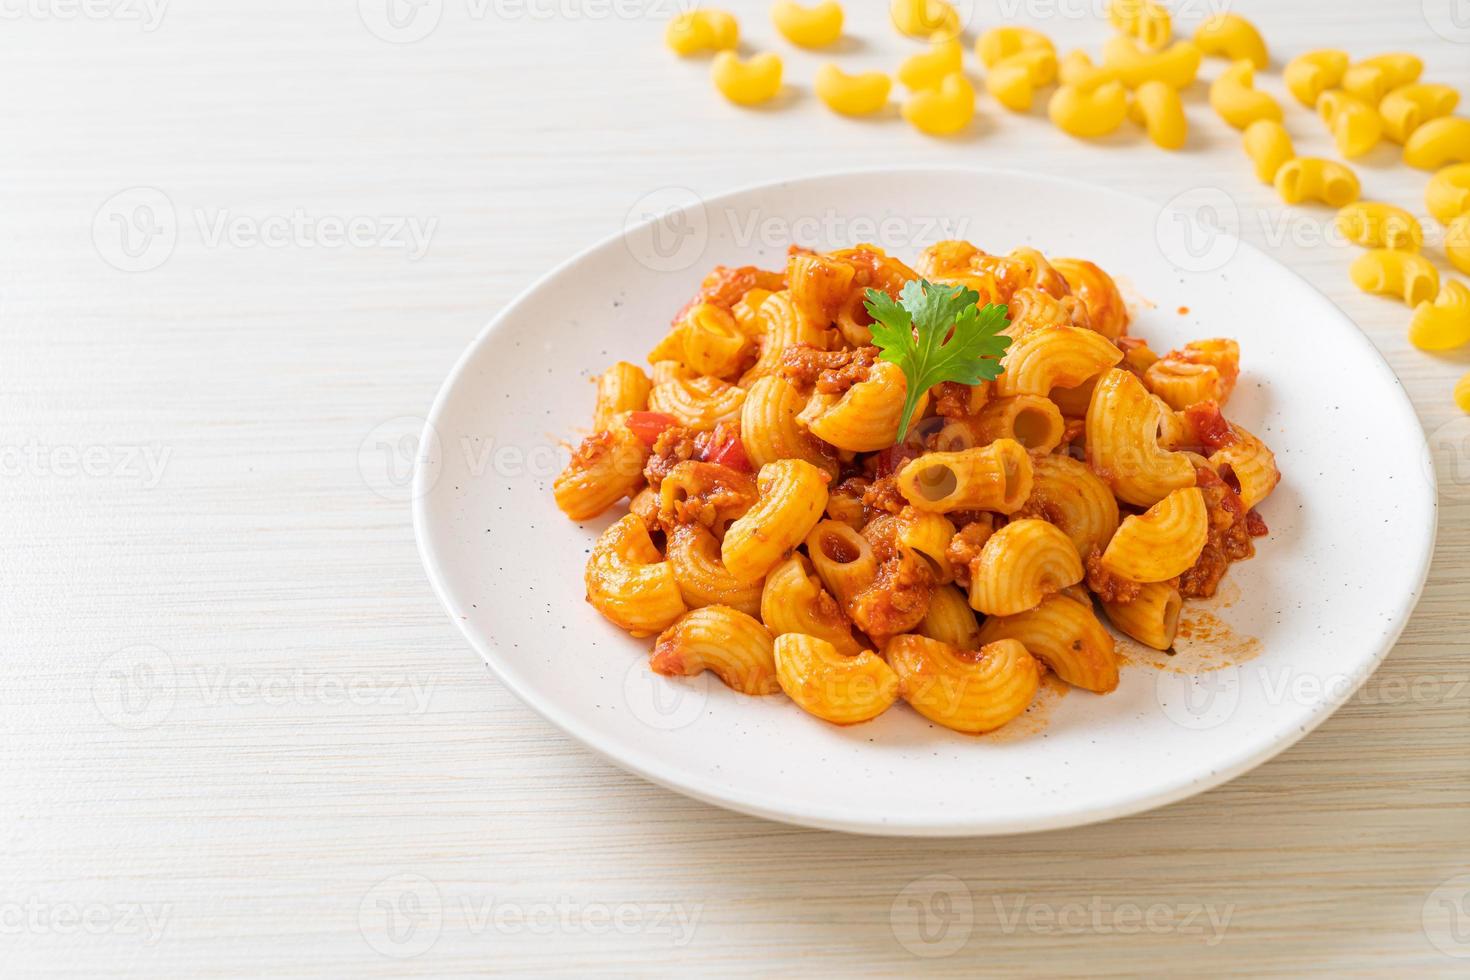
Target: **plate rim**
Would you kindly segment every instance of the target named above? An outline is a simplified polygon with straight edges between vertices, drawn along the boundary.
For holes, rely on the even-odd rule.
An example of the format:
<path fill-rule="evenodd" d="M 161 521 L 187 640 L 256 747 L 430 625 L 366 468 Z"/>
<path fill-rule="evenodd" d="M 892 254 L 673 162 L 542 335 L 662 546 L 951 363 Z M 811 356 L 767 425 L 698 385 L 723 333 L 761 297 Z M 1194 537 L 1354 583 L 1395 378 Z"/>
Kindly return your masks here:
<path fill-rule="evenodd" d="M 411 501 L 416 549 L 429 583 L 449 619 L 502 685 L 538 715 L 604 759 L 661 787 L 715 806 L 788 825 L 868 835 L 910 837 L 976 837 L 1026 834 L 1090 825 L 1150 811 L 1212 790 L 1267 762 L 1301 741 L 1340 709 L 1378 669 L 1397 644 L 1421 598 L 1437 548 L 1439 524 L 1438 476 L 1425 438 L 1425 469 L 1430 526 L 1421 548 L 1417 581 L 1391 613 L 1395 625 L 1379 639 L 1370 661 L 1351 685 L 1335 685 L 1303 721 L 1264 747 L 1209 772 L 1176 779 L 1151 792 L 1104 806 L 1064 810 L 1038 820 L 916 819 L 890 822 L 831 815 L 743 793 L 721 791 L 717 785 L 698 783 L 603 748 L 595 732 L 536 693 L 513 680 L 496 662 L 501 653 L 457 615 L 441 562 L 428 533 L 431 476 L 421 452 L 414 461 Z M 957 165 L 880 165 L 813 172 L 783 179 L 751 182 L 711 196 L 696 195 L 700 207 L 717 205 L 739 197 L 798 184 L 874 176 L 910 179 L 931 175 L 1008 178 L 1064 186 L 1163 211 L 1170 209 L 1144 197 L 1075 178 L 1008 169 Z M 476 355 L 530 298 L 554 278 L 622 238 L 659 220 L 656 216 L 601 237 L 536 277 L 484 324 L 460 354 L 435 395 L 420 435 L 419 447 L 431 445 L 450 400 Z M 1336 312 L 1400 396 L 1393 409 L 1404 413 L 1423 439 L 1423 428 L 1410 396 L 1384 355 L 1347 313 L 1313 283 L 1260 248 L 1230 232 L 1220 232 L 1236 246 L 1280 268 Z"/>

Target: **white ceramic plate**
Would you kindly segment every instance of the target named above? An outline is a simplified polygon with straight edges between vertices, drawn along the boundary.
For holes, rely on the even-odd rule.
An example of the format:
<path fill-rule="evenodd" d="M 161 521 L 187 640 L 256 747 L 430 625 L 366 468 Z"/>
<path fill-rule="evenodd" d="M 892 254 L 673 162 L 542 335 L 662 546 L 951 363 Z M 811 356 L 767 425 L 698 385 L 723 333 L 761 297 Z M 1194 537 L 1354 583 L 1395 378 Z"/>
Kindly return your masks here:
<path fill-rule="evenodd" d="M 1433 548 L 1437 498 L 1420 427 L 1400 385 L 1370 343 L 1336 307 L 1290 271 L 1231 237 L 1212 233 L 1228 203 L 1205 197 L 1176 212 L 1093 186 L 1014 173 L 924 169 L 845 173 L 747 189 L 702 202 L 671 192 L 649 202 L 651 217 L 670 202 L 690 205 L 603 242 L 545 276 L 492 322 L 457 364 L 432 409 L 415 483 L 415 525 L 426 570 L 452 618 L 505 685 L 553 723 L 614 762 L 666 787 L 746 813 L 815 827 L 906 835 L 998 834 L 1064 827 L 1143 811 L 1216 786 L 1277 754 L 1319 724 L 1367 678 L 1393 644 L 1417 600 Z M 1092 257 L 1146 302 L 1131 329 L 1161 351 L 1197 337 L 1236 336 L 1243 348 L 1243 374 L 1229 414 L 1274 446 L 1285 481 L 1261 509 L 1271 528 L 1254 559 L 1231 568 L 1228 608 L 1211 607 L 1235 634 L 1259 640 L 1258 657 L 1198 675 L 1133 665 L 1108 697 L 1074 691 L 1049 706 L 1049 720 L 1019 720 L 1020 735 L 974 738 L 934 727 L 901 703 L 870 724 L 840 729 L 807 716 L 782 696 L 745 698 L 708 679 L 659 678 L 645 667 L 650 641 L 634 641 L 601 619 L 583 599 L 582 570 L 588 547 L 612 516 L 578 527 L 556 511 L 549 487 L 566 449 L 590 424 L 593 376 L 616 359 L 640 362 L 714 264 L 780 266 L 791 239 L 823 249 L 872 240 L 909 261 L 935 239 L 962 236 L 994 252 L 1031 244 L 1050 254 Z"/>

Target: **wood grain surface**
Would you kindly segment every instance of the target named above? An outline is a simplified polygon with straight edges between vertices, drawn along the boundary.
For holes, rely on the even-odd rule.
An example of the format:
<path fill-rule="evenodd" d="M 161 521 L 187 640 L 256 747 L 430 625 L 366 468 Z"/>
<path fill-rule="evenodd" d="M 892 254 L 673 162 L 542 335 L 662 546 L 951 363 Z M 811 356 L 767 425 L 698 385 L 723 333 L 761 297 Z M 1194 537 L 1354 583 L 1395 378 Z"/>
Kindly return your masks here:
<path fill-rule="evenodd" d="M 1356 293 L 1345 273 L 1353 252 L 1326 235 L 1327 211 L 1287 211 L 1252 177 L 1237 140 L 1192 89 L 1190 145 L 1171 156 L 1128 134 L 1087 146 L 984 100 L 974 133 L 954 141 L 927 141 L 895 119 L 856 123 L 827 114 L 809 91 L 821 55 L 793 51 L 774 35 L 762 0 L 732 0 L 751 46 L 785 53 L 790 90 L 776 108 L 741 112 L 716 98 L 702 62 L 674 59 L 660 41 L 676 0 L 431 0 L 390 22 L 383 0 L 14 0 L 0 7 L 0 470 L 0 972 L 14 976 L 444 976 L 492 973 L 802 975 L 1463 975 L 1470 958 L 1470 425 L 1449 400 L 1470 355 L 1428 356 L 1406 345 L 1404 307 Z M 1387 663 L 1332 720 L 1282 756 L 1220 789 L 1149 814 L 1071 831 L 986 840 L 871 839 L 795 829 L 716 810 L 629 777 L 546 724 L 491 679 L 432 597 L 416 555 L 396 437 L 412 431 L 456 357 L 487 319 L 546 269 L 619 228 L 647 195 L 676 187 L 701 195 L 786 176 L 890 163 L 969 164 L 1069 174 L 1165 203 L 1186 192 L 1228 202 L 1243 233 L 1333 297 L 1386 355 L 1439 447 L 1442 510 L 1437 558 L 1419 608 Z M 1432 81 L 1470 81 L 1470 8 L 1455 0 L 1241 0 L 1282 60 L 1312 47 L 1421 53 Z M 978 27 L 1011 15 L 1094 51 L 1109 31 L 1093 0 L 997 0 L 971 5 Z M 850 0 L 843 64 L 890 68 L 914 46 L 893 32 L 879 0 Z M 1424 179 L 1383 146 L 1358 163 L 1367 194 L 1421 210 Z M 1287 116 L 1304 152 L 1330 153 L 1320 122 L 1293 102 Z M 1322 397 L 1352 397 L 1333 388 L 1333 350 L 1321 351 Z M 1175 3 L 1187 31 L 1207 4 Z"/>

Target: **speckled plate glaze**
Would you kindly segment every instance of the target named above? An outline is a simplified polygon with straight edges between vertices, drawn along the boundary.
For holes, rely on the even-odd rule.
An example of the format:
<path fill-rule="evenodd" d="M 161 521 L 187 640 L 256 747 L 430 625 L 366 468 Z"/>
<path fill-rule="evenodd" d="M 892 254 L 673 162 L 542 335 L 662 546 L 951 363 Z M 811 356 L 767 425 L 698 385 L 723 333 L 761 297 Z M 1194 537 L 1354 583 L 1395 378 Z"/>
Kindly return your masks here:
<path fill-rule="evenodd" d="M 1274 756 L 1320 724 L 1370 675 L 1398 637 L 1419 595 L 1433 547 L 1437 496 L 1422 431 L 1399 383 L 1370 343 L 1334 305 L 1286 268 L 1216 229 L 1229 200 L 1182 200 L 1170 209 L 1081 183 L 1011 173 L 932 169 L 902 169 L 826 175 L 752 188 L 702 201 L 673 190 L 652 196 L 626 229 L 549 273 L 494 319 L 460 359 L 432 407 L 416 473 L 415 523 L 424 566 L 453 620 L 503 683 L 548 720 L 617 764 L 676 791 L 749 814 L 815 827 L 894 835 L 985 835 L 1060 828 L 1144 811 L 1214 787 Z M 824 248 L 871 240 L 910 262 L 927 244 L 945 237 L 968 238 L 995 252 L 1023 245 L 1099 261 L 1138 301 L 1133 329 L 1162 351 L 1195 337 L 1236 336 L 1243 348 L 1243 375 L 1228 412 L 1274 447 L 1286 478 L 1262 511 L 1271 528 L 1255 559 L 1232 568 L 1224 600 L 1205 607 L 1226 627 L 1196 628 L 1196 664 L 1222 629 L 1232 637 L 1206 672 L 1133 663 L 1112 695 L 1050 692 L 1032 713 L 998 736 L 968 737 L 935 727 L 901 704 L 870 724 L 840 729 L 807 716 L 782 696 L 757 699 L 734 694 L 709 677 L 667 680 L 646 669 L 649 641 L 632 640 L 601 619 L 583 599 L 582 571 L 587 549 L 612 516 L 579 527 L 561 517 L 549 489 L 566 449 L 590 424 L 593 375 L 618 358 L 640 363 L 707 271 L 717 263 L 780 265 L 788 241 Z"/>

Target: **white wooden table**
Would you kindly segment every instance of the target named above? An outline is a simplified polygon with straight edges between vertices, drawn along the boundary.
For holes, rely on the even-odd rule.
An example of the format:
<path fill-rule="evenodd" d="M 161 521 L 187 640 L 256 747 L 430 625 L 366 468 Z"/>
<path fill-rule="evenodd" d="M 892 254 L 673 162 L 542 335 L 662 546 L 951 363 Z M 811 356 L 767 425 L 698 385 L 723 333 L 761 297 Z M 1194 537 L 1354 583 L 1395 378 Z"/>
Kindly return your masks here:
<path fill-rule="evenodd" d="M 13 976 L 454 975 L 486 972 L 808 974 L 912 972 L 1131 976 L 1142 973 L 1462 973 L 1470 963 L 1470 561 L 1470 427 L 1448 398 L 1470 356 L 1429 357 L 1406 346 L 1404 308 L 1357 294 L 1347 280 L 1348 249 L 1320 239 L 1326 212 L 1284 212 L 1195 90 L 1189 150 L 1171 156 L 1128 137 L 1089 147 L 986 101 L 973 138 L 935 143 L 897 123 L 857 124 L 830 116 L 809 94 L 816 57 L 778 45 L 761 0 L 733 2 L 753 43 L 783 51 L 794 95 L 780 111 L 741 112 L 716 99 L 701 63 L 675 60 L 660 44 L 673 0 L 434 0 L 390 24 L 382 0 L 13 1 L 0 6 L 0 451 L 0 972 Z M 430 595 L 415 551 L 396 436 L 411 432 L 458 353 L 487 319 L 546 268 L 618 228 L 643 196 L 673 186 L 704 194 L 787 175 L 895 162 L 970 164 L 1068 173 L 1164 202 L 1183 192 L 1218 187 L 1236 207 L 1242 231 L 1334 297 L 1387 356 L 1445 451 L 1439 555 L 1419 609 L 1385 667 L 1325 727 L 1256 772 L 1193 800 L 1112 824 L 1026 837 L 965 841 L 867 839 L 793 829 L 712 809 L 624 775 L 547 725 L 491 679 Z M 1470 7 L 1453 0 L 1239 2 L 1284 56 L 1317 46 L 1420 52 L 1434 80 L 1470 82 Z M 1107 36 L 1090 0 L 979 3 L 977 25 L 1017 8 L 1067 47 Z M 849 0 L 853 65 L 892 67 L 908 50 L 875 0 Z M 1423 178 L 1384 147 L 1359 165 L 1368 193 L 1422 210 Z M 1331 149 L 1315 118 L 1292 103 L 1289 120 L 1307 151 Z"/>

